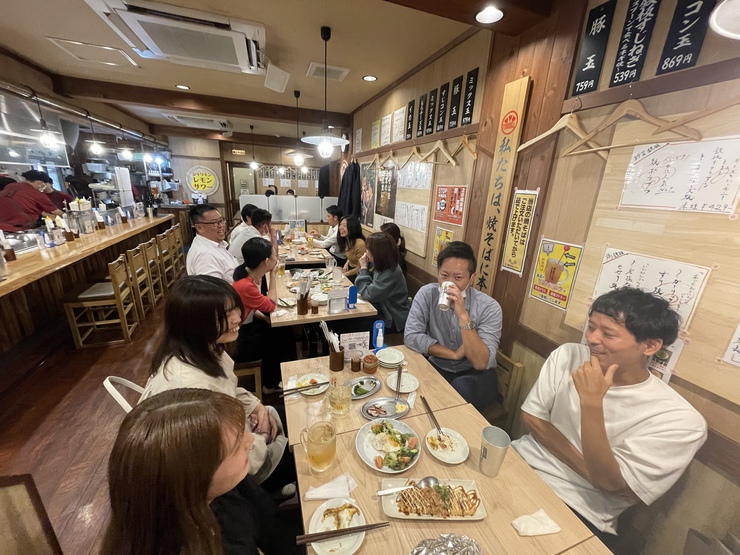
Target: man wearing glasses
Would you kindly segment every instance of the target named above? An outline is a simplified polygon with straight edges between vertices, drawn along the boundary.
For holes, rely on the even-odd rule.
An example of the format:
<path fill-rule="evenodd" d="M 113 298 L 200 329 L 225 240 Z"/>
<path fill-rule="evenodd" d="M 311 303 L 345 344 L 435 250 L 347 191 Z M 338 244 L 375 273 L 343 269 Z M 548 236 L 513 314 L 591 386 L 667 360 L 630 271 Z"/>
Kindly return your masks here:
<path fill-rule="evenodd" d="M 207 204 L 199 204 L 191 207 L 189 215 L 196 234 L 187 256 L 186 266 L 188 275 L 208 275 L 220 278 L 233 284 L 233 273 L 238 261 L 228 251 L 228 246 L 224 239 L 227 230 L 226 221 L 214 206 Z"/>

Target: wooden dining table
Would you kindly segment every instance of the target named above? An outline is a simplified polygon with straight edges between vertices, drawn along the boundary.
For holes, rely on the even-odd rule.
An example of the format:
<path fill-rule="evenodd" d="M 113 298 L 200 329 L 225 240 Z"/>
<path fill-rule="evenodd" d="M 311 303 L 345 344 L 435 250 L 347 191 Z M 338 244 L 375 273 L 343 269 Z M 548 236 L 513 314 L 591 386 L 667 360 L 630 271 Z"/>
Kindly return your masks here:
<path fill-rule="evenodd" d="M 596 536 L 592 536 L 584 541 L 570 548 L 561 555 L 612 555 L 612 553 Z"/>
<path fill-rule="evenodd" d="M 499 474 L 494 479 L 479 472 L 479 462 L 482 430 L 490 424 L 472 405 L 463 404 L 434 411 L 441 426 L 455 430 L 465 439 L 469 447 L 469 456 L 464 462 L 454 465 L 443 463 L 431 455 L 424 438 L 434 426 L 428 414 L 418 414 L 403 418 L 402 422 L 411 427 L 423 443 L 416 463 L 401 474 L 386 474 L 365 463 L 359 455 L 355 444 L 358 431 L 338 431 L 336 438 L 336 456 L 334 464 L 324 475 L 317 477 L 310 475 L 305 451 L 299 446 L 294 449 L 304 528 L 308 534 L 311 517 L 324 501 L 303 499 L 303 494 L 311 487 L 317 488 L 345 473 L 349 474 L 358 486 L 350 495 L 362 512 L 367 523 L 390 521 L 389 527 L 367 533 L 358 553 L 372 555 L 408 554 L 420 541 L 449 533 L 467 536 L 475 540 L 485 554 L 556 555 L 568 552 L 588 540 L 589 544 L 572 552 L 572 555 L 598 555 L 600 543 L 580 520 L 540 478 L 512 448 L 508 449 Z M 486 513 L 482 520 L 423 520 L 390 518 L 383 512 L 381 500 L 376 494 L 385 478 L 419 479 L 426 476 L 435 476 L 441 480 L 472 480 Z M 518 517 L 534 513 L 542 508 L 561 528 L 560 533 L 528 537 L 521 537 L 510 523 Z M 296 412 L 288 410 L 288 423 Z"/>
<path fill-rule="evenodd" d="M 396 372 L 379 366 L 376 373 L 371 375 L 380 379 L 381 387 L 374 395 L 363 399 L 352 401 L 349 414 L 342 418 L 335 418 L 329 411 L 325 392 L 318 395 L 295 394 L 289 395 L 284 399 L 289 441 L 292 446 L 300 442 L 300 431 L 318 421 L 325 420 L 332 421 L 338 433 L 352 432 L 356 431 L 369 421 L 361 413 L 361 407 L 367 402 L 375 398 L 386 397 L 395 397 L 396 393 L 387 385 L 387 377 Z M 408 416 L 422 415 L 427 412 L 419 396 L 424 395 L 433 410 L 462 405 L 467 403 L 429 363 L 424 356 L 404 346 L 394 347 L 404 354 L 404 371 L 418 378 L 419 386 L 415 393 L 416 398 Z M 351 372 L 350 363 L 346 362 L 341 373 L 329 372 L 329 356 L 281 363 L 281 371 L 283 384 L 285 388 L 296 382 L 290 377 L 313 373 L 322 374 L 328 382 L 332 374 L 340 375 L 339 382 L 369 376 L 363 372 Z M 411 394 L 401 394 L 401 399 L 407 400 Z"/>
<path fill-rule="evenodd" d="M 300 253 L 301 244 L 293 244 L 291 245 L 281 245 L 278 250 L 279 256 L 286 256 L 286 267 L 297 267 L 301 266 L 324 267 L 326 257 L 332 257 L 326 249 L 312 248 L 303 254 Z M 307 247 L 304 243 L 302 246 Z"/>

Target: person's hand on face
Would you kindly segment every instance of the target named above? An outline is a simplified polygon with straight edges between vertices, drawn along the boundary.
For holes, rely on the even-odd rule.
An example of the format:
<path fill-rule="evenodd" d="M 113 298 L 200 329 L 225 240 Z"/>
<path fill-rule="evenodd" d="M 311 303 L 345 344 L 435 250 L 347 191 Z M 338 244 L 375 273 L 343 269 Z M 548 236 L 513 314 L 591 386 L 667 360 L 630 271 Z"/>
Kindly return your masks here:
<path fill-rule="evenodd" d="M 612 386 L 614 375 L 619 367 L 617 364 L 613 364 L 603 371 L 600 363 L 596 356 L 591 356 L 591 360 L 586 362 L 572 373 L 573 382 L 582 404 L 590 404 L 600 403 L 610 387 Z"/>
<path fill-rule="evenodd" d="M 465 307 L 464 300 L 462 293 L 456 284 L 453 282 L 448 286 L 447 291 L 447 296 L 450 302 L 450 305 L 453 310 L 458 318 L 462 316 L 467 315 L 467 311 Z"/>
<path fill-rule="evenodd" d="M 368 267 L 369 260 L 368 259 L 368 255 L 367 250 L 359 260 L 359 264 L 361 269 L 367 269 Z"/>

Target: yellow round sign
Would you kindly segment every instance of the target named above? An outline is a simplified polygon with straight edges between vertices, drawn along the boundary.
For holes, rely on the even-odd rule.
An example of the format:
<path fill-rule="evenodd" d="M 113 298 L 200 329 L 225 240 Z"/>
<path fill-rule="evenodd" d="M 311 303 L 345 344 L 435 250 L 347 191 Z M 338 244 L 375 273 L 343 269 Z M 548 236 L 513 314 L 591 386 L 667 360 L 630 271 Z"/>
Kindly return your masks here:
<path fill-rule="evenodd" d="M 204 166 L 194 166 L 187 172 L 186 183 L 188 187 L 192 192 L 210 195 L 214 194 L 219 188 L 219 179 L 215 172 L 209 168 Z"/>

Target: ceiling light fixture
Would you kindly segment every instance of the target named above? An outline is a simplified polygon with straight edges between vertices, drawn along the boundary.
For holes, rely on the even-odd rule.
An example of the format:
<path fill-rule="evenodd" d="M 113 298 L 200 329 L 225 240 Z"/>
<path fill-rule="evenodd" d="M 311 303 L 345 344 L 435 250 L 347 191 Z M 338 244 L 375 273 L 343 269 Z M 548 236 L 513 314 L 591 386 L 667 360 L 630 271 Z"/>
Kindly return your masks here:
<path fill-rule="evenodd" d="M 731 39 L 740 40 L 740 0 L 724 0 L 715 7 L 710 16 L 709 23 L 713 31 L 720 35 Z"/>
<path fill-rule="evenodd" d="M 296 100 L 296 140 L 297 148 L 294 150 L 286 153 L 286 156 L 293 158 L 293 163 L 298 166 L 303 165 L 305 159 L 314 157 L 312 155 L 300 149 L 301 139 L 300 141 L 299 120 L 299 115 L 298 100 L 300 97 L 300 90 L 294 90 L 294 96 Z"/>
<path fill-rule="evenodd" d="M 254 136 L 253 129 L 254 131 L 254 126 L 250 125 L 251 138 L 252 146 L 252 160 L 249 164 L 249 167 L 253 170 L 257 170 L 260 166 L 260 164 L 256 161 L 255 157 Z"/>
<path fill-rule="evenodd" d="M 476 19 L 479 23 L 484 24 L 491 24 L 497 22 L 503 18 L 504 13 L 499 9 L 492 6 L 488 6 L 476 15 Z"/>
<path fill-rule="evenodd" d="M 43 116 L 40 103 L 34 92 L 34 98 L 36 102 L 39 114 L 39 121 L 41 132 L 39 139 L 42 146 L 55 151 L 59 149 L 59 145 L 57 140 L 51 132 Z"/>
<path fill-rule="evenodd" d="M 16 151 L 12 149 L 9 149 L 8 152 L 9 156 L 13 158 L 16 158 L 20 156 L 20 154 Z"/>
<path fill-rule="evenodd" d="M 377 77 L 373 75 L 364 75 L 362 79 L 367 82 L 372 82 L 377 81 Z"/>
<path fill-rule="evenodd" d="M 177 84 L 176 87 L 177 88 L 181 90 L 189 90 L 190 88 L 189 86 L 180 84 Z"/>
<path fill-rule="evenodd" d="M 91 143 L 89 147 L 89 151 L 92 155 L 97 156 L 102 155 L 105 151 L 105 149 L 101 143 L 96 139 L 93 124 L 89 113 L 89 111 L 87 115 L 88 119 L 92 138 L 92 140 L 85 141 Z"/>
<path fill-rule="evenodd" d="M 120 152 L 120 158 L 125 161 L 129 161 L 133 160 L 133 152 L 128 148 L 123 148 Z"/>
<path fill-rule="evenodd" d="M 160 157 L 159 156 L 155 158 L 154 161 L 158 166 L 161 166 L 163 164 L 164 160 Z"/>
<path fill-rule="evenodd" d="M 333 135 L 329 130 L 328 125 L 327 95 L 328 84 L 327 77 L 328 59 L 328 42 L 331 37 L 331 27 L 321 26 L 321 37 L 324 42 L 325 57 L 324 62 L 325 101 L 324 112 L 324 117 L 322 133 L 318 135 L 304 137 L 300 140 L 307 143 L 317 145 L 320 156 L 324 158 L 330 158 L 333 152 L 334 146 L 344 146 L 349 144 L 348 140 Z"/>
<path fill-rule="evenodd" d="M 153 159 L 150 153 L 145 153 L 143 156 L 143 160 L 147 163 L 151 163 L 153 160 Z"/>

